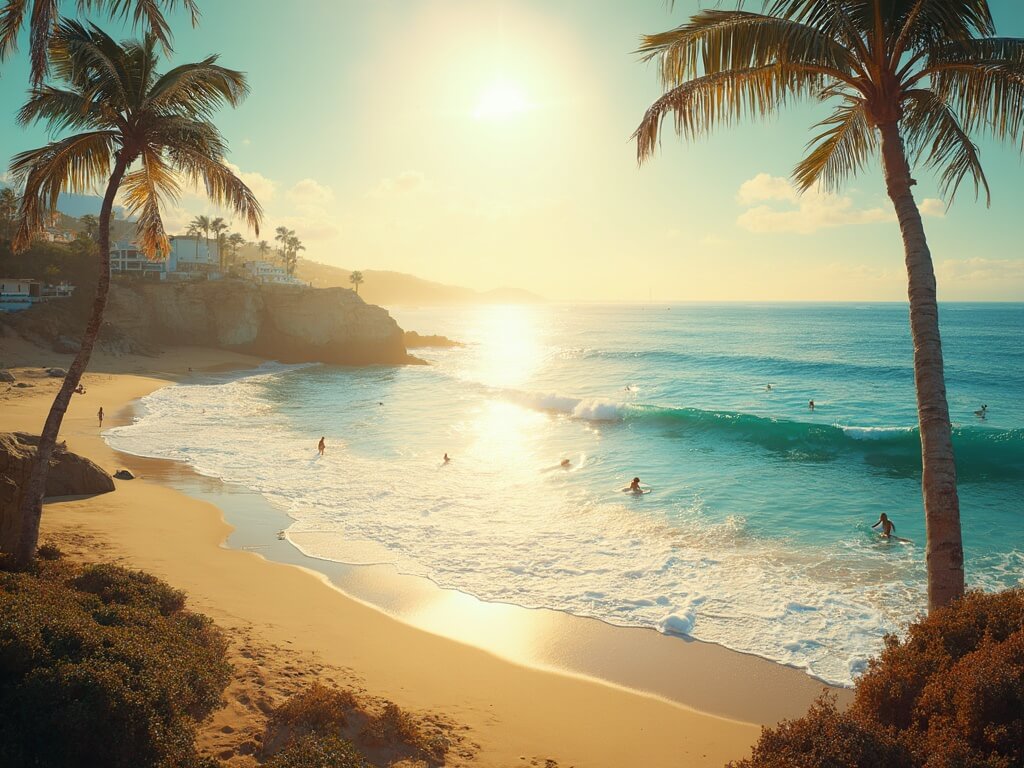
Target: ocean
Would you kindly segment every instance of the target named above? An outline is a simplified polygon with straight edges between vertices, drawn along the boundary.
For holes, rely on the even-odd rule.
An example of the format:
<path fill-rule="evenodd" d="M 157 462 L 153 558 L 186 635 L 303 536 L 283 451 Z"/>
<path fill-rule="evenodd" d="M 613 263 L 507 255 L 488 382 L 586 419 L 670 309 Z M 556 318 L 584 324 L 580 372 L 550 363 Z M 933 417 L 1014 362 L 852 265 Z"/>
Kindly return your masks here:
<path fill-rule="evenodd" d="M 184 461 L 199 472 L 258 491 L 293 519 L 286 537 L 310 556 L 354 564 L 383 563 L 486 600 L 550 609 L 704 640 L 801 668 L 825 681 L 847 686 L 881 648 L 884 634 L 898 632 L 926 609 L 924 534 L 912 361 L 906 306 L 898 304 L 650 304 L 634 306 L 509 306 L 393 311 L 402 327 L 459 339 L 464 348 L 415 350 L 430 366 L 348 368 L 270 364 L 245 373 L 201 375 L 144 397 L 133 423 L 104 433 L 112 447 L 133 454 Z M 993 590 L 1020 584 L 1024 571 L 1024 304 L 948 304 L 940 307 L 948 393 L 954 431 L 969 586 Z M 884 511 L 910 544 L 883 541 L 870 527 Z M 641 496 L 621 492 L 636 475 L 651 492 Z M 990 408 L 984 421 L 973 414 L 982 403 Z M 315 446 L 322 435 L 328 449 L 320 458 Z"/>

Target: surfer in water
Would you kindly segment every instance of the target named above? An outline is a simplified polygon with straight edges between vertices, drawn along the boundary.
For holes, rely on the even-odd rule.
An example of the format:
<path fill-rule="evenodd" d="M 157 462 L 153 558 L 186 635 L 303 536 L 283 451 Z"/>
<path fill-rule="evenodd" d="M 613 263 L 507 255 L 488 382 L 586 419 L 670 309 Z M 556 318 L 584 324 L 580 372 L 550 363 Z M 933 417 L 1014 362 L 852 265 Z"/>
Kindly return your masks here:
<path fill-rule="evenodd" d="M 881 513 L 880 518 L 875 524 L 871 526 L 873 529 L 881 525 L 882 529 L 881 535 L 883 538 L 890 539 L 895 530 L 895 526 L 893 522 L 889 520 L 886 513 Z"/>
<path fill-rule="evenodd" d="M 813 411 L 815 408 L 815 404 L 813 400 L 810 400 L 809 403 L 809 409 Z"/>
<path fill-rule="evenodd" d="M 625 492 L 630 492 L 636 494 L 643 494 L 644 490 L 640 486 L 640 477 L 634 477 L 630 484 L 627 488 L 621 489 Z"/>
<path fill-rule="evenodd" d="M 320 456 L 324 455 L 325 449 L 325 438 L 326 437 L 322 436 L 318 444 L 317 448 Z"/>
<path fill-rule="evenodd" d="M 981 419 L 985 419 L 987 414 L 987 404 L 983 404 L 980 409 L 973 413 Z"/>

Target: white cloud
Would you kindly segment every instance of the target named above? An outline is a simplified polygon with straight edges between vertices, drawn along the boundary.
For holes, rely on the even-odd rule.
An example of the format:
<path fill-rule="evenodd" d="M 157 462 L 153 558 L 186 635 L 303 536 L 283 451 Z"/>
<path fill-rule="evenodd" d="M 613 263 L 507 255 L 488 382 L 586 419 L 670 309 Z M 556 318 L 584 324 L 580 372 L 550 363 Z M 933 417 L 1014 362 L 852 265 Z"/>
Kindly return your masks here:
<path fill-rule="evenodd" d="M 394 178 L 384 178 L 378 184 L 368 195 L 368 197 L 383 197 L 394 193 L 405 194 L 416 191 L 425 185 L 425 177 L 422 172 L 414 170 L 407 170 L 400 173 Z"/>
<path fill-rule="evenodd" d="M 287 195 L 288 199 L 296 205 L 306 209 L 321 209 L 330 204 L 334 201 L 334 194 L 331 188 L 318 182 L 310 177 L 301 180 L 288 190 Z"/>
<path fill-rule="evenodd" d="M 937 278 L 943 286 L 952 283 L 981 282 L 993 284 L 1024 283 L 1024 259 L 992 259 L 981 257 L 959 260 L 948 259 L 940 261 L 936 266 Z"/>
<path fill-rule="evenodd" d="M 858 224 L 894 221 L 896 217 L 894 212 L 887 208 L 857 208 L 852 198 L 824 192 L 815 188 L 800 195 L 790 182 L 783 178 L 761 173 L 742 184 L 737 195 L 737 202 L 749 208 L 737 218 L 737 224 L 750 231 L 761 233 L 788 233 L 808 234 L 827 228 Z M 755 204 L 769 202 L 776 205 Z"/>
<path fill-rule="evenodd" d="M 944 218 L 946 214 L 946 204 L 941 199 L 931 198 L 924 198 L 919 205 L 919 210 L 922 216 L 928 216 L 938 218 Z"/>

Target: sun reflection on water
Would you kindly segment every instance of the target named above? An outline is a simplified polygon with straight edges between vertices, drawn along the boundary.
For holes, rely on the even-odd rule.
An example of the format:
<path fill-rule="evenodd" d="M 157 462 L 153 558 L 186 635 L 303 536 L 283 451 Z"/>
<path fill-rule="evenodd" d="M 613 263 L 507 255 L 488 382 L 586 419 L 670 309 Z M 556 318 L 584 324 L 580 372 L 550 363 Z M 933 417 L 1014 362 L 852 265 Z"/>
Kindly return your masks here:
<path fill-rule="evenodd" d="M 540 340 L 540 331 L 536 312 L 528 306 L 516 305 L 497 305 L 480 308 L 474 326 L 479 342 L 477 363 L 471 372 L 478 381 L 491 387 L 513 387 L 522 385 L 536 373 L 544 358 L 544 350 Z"/>

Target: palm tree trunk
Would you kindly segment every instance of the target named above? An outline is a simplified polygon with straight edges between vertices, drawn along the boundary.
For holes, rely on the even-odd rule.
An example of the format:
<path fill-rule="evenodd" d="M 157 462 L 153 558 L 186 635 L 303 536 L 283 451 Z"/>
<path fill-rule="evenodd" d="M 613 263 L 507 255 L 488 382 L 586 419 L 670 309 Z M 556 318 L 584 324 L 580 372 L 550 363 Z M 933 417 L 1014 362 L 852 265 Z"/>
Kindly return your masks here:
<path fill-rule="evenodd" d="M 922 487 L 925 511 L 927 544 L 926 551 L 929 611 L 948 604 L 964 594 L 964 565 L 956 471 L 944 377 L 934 270 L 920 214 L 911 191 L 912 179 L 898 125 L 894 122 L 880 126 L 883 162 L 887 191 L 895 207 L 904 243 L 907 272 L 911 330 L 914 347 L 914 366 L 922 455 Z"/>
<path fill-rule="evenodd" d="M 12 558 L 13 567 L 20 570 L 28 569 L 34 560 L 38 542 L 43 500 L 50 461 L 62 422 L 73 394 L 87 366 L 101 326 L 110 284 L 110 221 L 113 202 L 123 176 L 130 162 L 127 151 L 123 149 L 118 153 L 102 204 L 99 221 L 99 274 L 92 312 L 81 340 L 81 348 L 67 373 L 50 409 L 42 431 L 32 472 L 20 502 L 20 532 Z"/>

